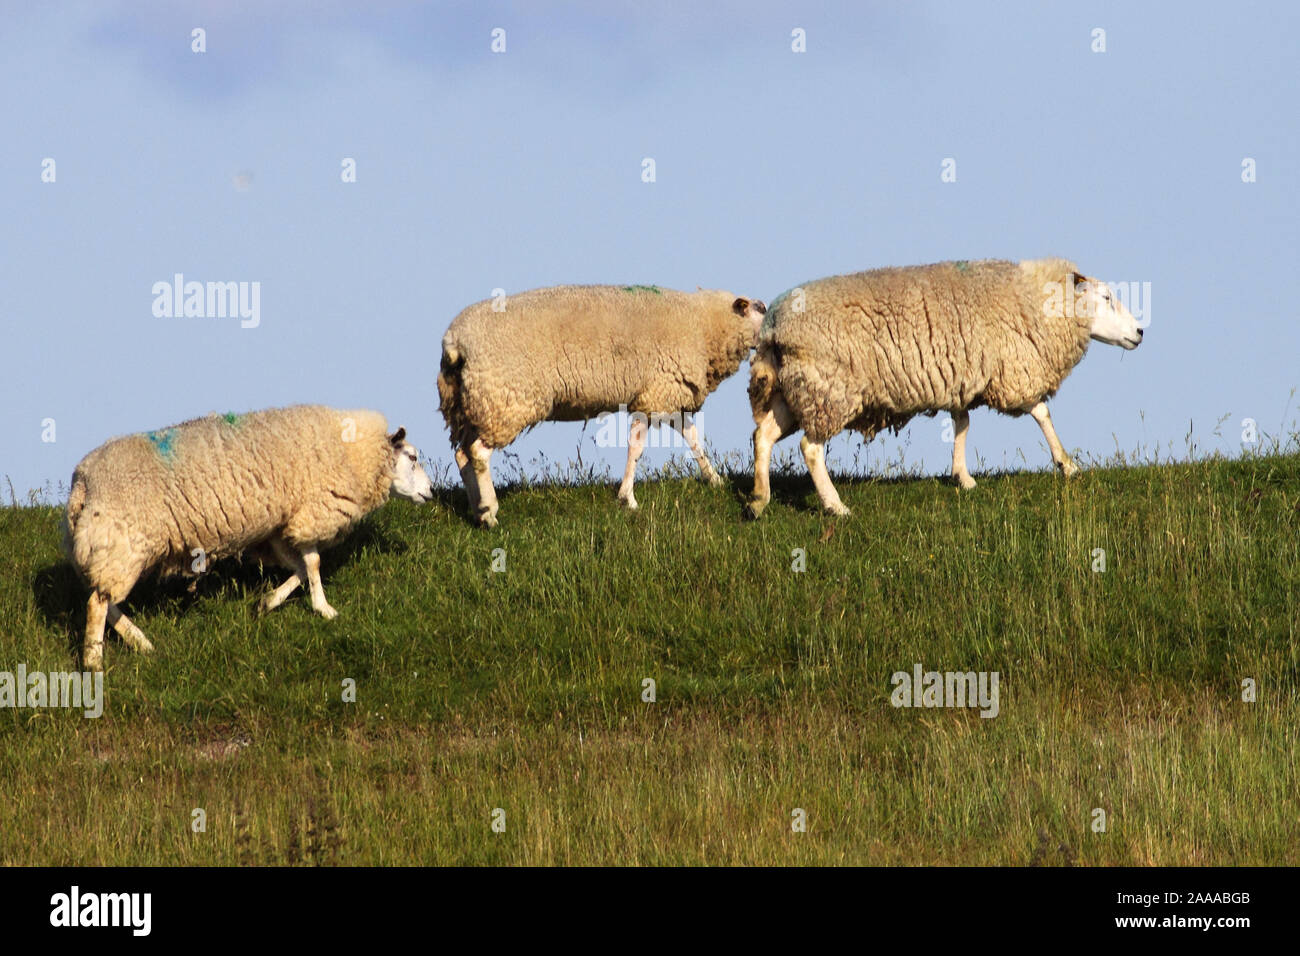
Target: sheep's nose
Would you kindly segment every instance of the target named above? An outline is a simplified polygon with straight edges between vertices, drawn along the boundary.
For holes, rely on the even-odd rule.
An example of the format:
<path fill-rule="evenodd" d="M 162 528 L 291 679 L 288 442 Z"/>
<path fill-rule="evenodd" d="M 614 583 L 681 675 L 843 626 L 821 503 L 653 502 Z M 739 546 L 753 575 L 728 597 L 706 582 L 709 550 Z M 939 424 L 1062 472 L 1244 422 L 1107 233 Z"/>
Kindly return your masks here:
<path fill-rule="evenodd" d="M 1137 337 L 1140 341 L 1143 338 L 1144 330 L 1141 328 L 1137 328 Z"/>

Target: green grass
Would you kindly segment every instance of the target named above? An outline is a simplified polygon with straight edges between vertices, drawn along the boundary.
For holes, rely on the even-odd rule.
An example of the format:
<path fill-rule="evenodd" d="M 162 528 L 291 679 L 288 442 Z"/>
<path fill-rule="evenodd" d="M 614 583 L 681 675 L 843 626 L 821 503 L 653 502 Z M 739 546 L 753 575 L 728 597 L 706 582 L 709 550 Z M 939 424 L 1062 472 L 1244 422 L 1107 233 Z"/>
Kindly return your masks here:
<path fill-rule="evenodd" d="M 1300 580 L 1300 455 L 1092 470 L 1068 482 L 1040 473 L 983 476 L 970 494 L 933 479 L 838 480 L 851 519 L 822 516 L 805 474 L 780 476 L 762 522 L 740 520 L 747 475 L 721 491 L 681 478 L 639 484 L 640 514 L 619 511 L 610 484 L 504 488 L 500 529 L 482 532 L 465 523 L 463 493 L 448 492 L 427 507 L 391 502 L 326 557 L 325 590 L 340 619 L 316 618 L 301 595 L 261 618 L 254 603 L 284 572 L 227 562 L 197 581 L 142 584 L 125 607 L 159 649 L 143 657 L 108 639 L 105 714 L 96 721 L 65 711 L 0 709 L 0 861 L 13 864 L 474 863 L 1297 864 Z M 80 640 L 86 594 L 58 554 L 58 510 L 0 508 L 0 669 L 71 670 Z M 968 710 L 892 708 L 890 674 L 924 668 L 1001 673 L 1000 716 L 987 720 Z M 1258 701 L 1242 703 L 1242 678 L 1258 682 Z M 791 832 L 793 808 L 807 811 L 807 833 Z M 192 809 L 206 810 L 207 832 L 191 832 Z M 657 681 L 657 702 L 642 702 L 642 679 Z M 1106 833 L 1090 829 L 1094 807 L 1107 811 Z M 342 702 L 344 678 L 357 681 L 357 703 Z M 793 548 L 806 550 L 806 572 L 791 571 Z M 491 831 L 493 808 L 506 810 L 506 832 Z M 506 572 L 490 571 L 494 548 L 505 549 Z M 1106 572 L 1092 571 L 1095 548 L 1106 550 Z"/>

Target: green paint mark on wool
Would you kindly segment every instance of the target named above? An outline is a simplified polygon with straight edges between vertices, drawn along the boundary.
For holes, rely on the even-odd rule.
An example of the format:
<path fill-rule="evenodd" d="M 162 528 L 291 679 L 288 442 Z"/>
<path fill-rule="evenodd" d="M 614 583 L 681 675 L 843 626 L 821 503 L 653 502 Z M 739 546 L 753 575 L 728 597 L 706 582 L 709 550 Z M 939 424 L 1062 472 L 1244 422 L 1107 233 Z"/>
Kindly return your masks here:
<path fill-rule="evenodd" d="M 240 416 L 233 412 L 227 412 L 222 417 L 225 422 L 230 425 L 235 425 L 239 422 Z"/>
<path fill-rule="evenodd" d="M 651 292 L 657 295 L 663 294 L 657 286 L 636 285 L 624 286 L 622 291 L 629 292 L 633 292 L 644 291 Z"/>
<path fill-rule="evenodd" d="M 160 431 L 147 432 L 145 437 L 154 445 L 156 451 L 164 458 L 169 460 L 175 457 L 176 452 L 172 442 L 177 431 L 173 427 Z"/>
<path fill-rule="evenodd" d="M 964 272 L 969 271 L 970 265 L 968 260 L 959 260 L 954 262 L 954 265 L 959 271 Z"/>

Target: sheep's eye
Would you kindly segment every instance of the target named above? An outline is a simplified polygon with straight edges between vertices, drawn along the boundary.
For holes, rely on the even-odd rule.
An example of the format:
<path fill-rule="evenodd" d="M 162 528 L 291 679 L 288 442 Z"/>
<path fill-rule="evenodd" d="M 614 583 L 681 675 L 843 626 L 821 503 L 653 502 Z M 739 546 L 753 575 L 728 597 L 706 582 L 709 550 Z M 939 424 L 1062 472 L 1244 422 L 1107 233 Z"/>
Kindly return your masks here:
<path fill-rule="evenodd" d="M 417 461 L 417 456 L 414 454 L 408 454 L 408 458 L 412 461 Z"/>

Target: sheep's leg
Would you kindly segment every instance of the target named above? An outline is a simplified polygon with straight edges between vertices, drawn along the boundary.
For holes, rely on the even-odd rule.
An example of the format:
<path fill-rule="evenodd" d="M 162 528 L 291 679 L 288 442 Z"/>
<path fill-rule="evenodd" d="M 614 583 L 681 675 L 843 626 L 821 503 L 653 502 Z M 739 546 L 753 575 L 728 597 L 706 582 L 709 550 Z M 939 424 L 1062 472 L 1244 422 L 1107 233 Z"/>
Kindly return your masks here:
<path fill-rule="evenodd" d="M 117 604 L 110 601 L 107 610 L 107 622 L 118 634 L 126 645 L 139 652 L 146 653 L 151 653 L 155 648 L 144 634 L 120 609 Z"/>
<path fill-rule="evenodd" d="M 281 605 L 302 583 L 302 577 L 295 571 L 290 577 L 270 594 L 265 596 L 260 603 L 260 610 L 265 611 L 270 611 Z"/>
<path fill-rule="evenodd" d="M 1047 406 L 1044 402 L 1039 402 L 1029 410 L 1031 414 L 1041 428 L 1049 446 L 1053 461 L 1063 476 L 1068 478 L 1078 472 L 1078 467 L 1065 450 L 1054 429 Z"/>
<path fill-rule="evenodd" d="M 824 444 L 811 442 L 806 435 L 801 441 L 801 450 L 823 507 L 833 515 L 848 516 L 851 512 L 842 503 L 831 481 L 825 462 Z"/>
<path fill-rule="evenodd" d="M 454 453 L 456 464 L 467 494 L 470 514 L 477 514 L 478 506 L 478 493 L 477 482 L 470 458 L 466 451 L 461 447 L 456 447 Z"/>
<path fill-rule="evenodd" d="M 705 454 L 699 441 L 698 429 L 693 420 L 690 416 L 684 414 L 679 418 L 674 419 L 674 425 L 685 439 L 700 469 L 702 477 L 713 487 L 721 487 L 724 483 Z"/>
<path fill-rule="evenodd" d="M 270 544 L 275 555 L 280 564 L 292 572 L 289 578 L 271 593 L 262 599 L 259 606 L 261 611 L 270 611 L 281 605 L 302 583 L 306 578 L 306 568 L 299 554 L 278 536 L 270 539 Z"/>
<path fill-rule="evenodd" d="M 753 434 L 754 452 L 754 488 L 747 510 L 751 517 L 756 518 L 760 516 L 770 500 L 770 459 L 773 446 L 796 429 L 794 418 L 780 393 L 774 395 L 769 407 L 761 417 L 756 416 L 757 426 Z"/>
<path fill-rule="evenodd" d="M 966 454 L 966 441 L 969 423 L 969 414 L 967 410 L 963 409 L 952 412 L 951 416 L 954 426 L 954 437 L 952 461 L 952 476 L 962 489 L 972 489 L 977 485 L 967 469 Z"/>
<path fill-rule="evenodd" d="M 489 527 L 496 527 L 498 504 L 490 473 L 490 457 L 493 451 L 477 437 L 470 446 L 469 454 L 477 488 L 477 503 L 475 507 L 475 513 L 480 524 Z"/>
<path fill-rule="evenodd" d="M 305 566 L 312 606 L 316 612 L 327 619 L 334 619 L 337 615 L 337 611 L 330 606 L 325 597 L 319 571 L 320 563 L 320 556 L 315 547 L 309 547 L 302 552 L 302 559 Z"/>
<path fill-rule="evenodd" d="M 108 595 L 93 589 L 88 600 L 86 628 L 82 655 L 83 667 L 92 671 L 103 671 L 103 650 L 105 625 L 110 601 Z"/>
<path fill-rule="evenodd" d="M 638 504 L 634 495 L 633 486 L 637 464 L 643 452 L 646 442 L 648 427 L 646 419 L 640 415 L 634 415 L 629 428 L 627 465 L 618 492 L 618 499 L 628 510 L 637 510 Z"/>

